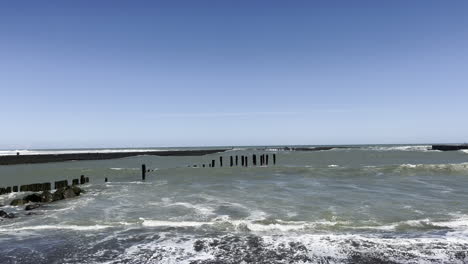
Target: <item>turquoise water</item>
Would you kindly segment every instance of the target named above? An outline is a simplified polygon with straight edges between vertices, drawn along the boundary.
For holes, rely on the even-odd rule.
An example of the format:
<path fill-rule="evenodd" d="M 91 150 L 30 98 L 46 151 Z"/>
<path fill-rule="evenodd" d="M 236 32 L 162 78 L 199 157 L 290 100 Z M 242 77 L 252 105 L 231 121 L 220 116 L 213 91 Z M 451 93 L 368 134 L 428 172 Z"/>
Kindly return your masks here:
<path fill-rule="evenodd" d="M 273 147 L 260 150 L 249 148 L 237 148 L 232 151 L 199 157 L 171 157 L 141 156 L 114 160 L 84 161 L 28 165 L 0 166 L 0 178 L 3 186 L 77 178 L 81 174 L 91 177 L 91 183 L 83 187 L 87 192 L 79 198 L 52 203 L 36 210 L 34 215 L 26 215 L 24 209 L 4 206 L 3 210 L 17 214 L 17 218 L 0 221 L 0 263 L 241 263 L 411 263 L 468 263 L 468 153 L 461 151 L 448 152 L 428 151 L 428 146 L 359 146 L 359 147 L 312 152 L 296 151 L 280 151 Z M 270 154 L 270 167 L 228 167 L 229 156 L 249 155 L 249 165 L 253 154 Z M 219 155 L 223 157 L 225 167 L 199 168 L 214 159 L 218 162 Z M 141 182 L 140 168 L 143 163 L 151 170 L 145 182 Z M 11 199 L 25 194 L 1 195 L 0 203 L 7 204 Z M 277 156 L 277 165 L 271 165 L 271 156 L 275 152 Z"/>

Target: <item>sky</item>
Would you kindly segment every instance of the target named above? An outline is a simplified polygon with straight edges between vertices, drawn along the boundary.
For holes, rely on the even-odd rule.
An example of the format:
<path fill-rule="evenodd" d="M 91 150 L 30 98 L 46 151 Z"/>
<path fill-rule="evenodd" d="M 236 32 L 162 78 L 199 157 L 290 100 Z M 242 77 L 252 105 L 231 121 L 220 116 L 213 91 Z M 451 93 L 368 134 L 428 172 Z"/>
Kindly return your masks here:
<path fill-rule="evenodd" d="M 214 1 L 61 1 L 0 1 L 0 149 L 53 148 L 269 145 L 312 144 L 372 144 L 456 142 L 468 142 L 468 1 L 443 1 L 274 1 Z"/>

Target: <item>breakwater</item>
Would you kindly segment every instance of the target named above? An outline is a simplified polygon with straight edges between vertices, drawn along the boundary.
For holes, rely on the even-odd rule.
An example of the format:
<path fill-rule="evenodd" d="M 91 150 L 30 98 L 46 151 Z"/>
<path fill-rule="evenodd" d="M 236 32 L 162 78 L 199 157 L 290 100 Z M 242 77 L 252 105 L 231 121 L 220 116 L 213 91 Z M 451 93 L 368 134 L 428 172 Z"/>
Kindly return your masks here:
<path fill-rule="evenodd" d="M 459 145 L 453 144 L 448 144 L 446 145 L 432 145 L 432 150 L 449 151 L 455 151 L 459 150 L 468 149 L 468 144 L 463 144 Z"/>
<path fill-rule="evenodd" d="M 180 150 L 158 151 L 153 151 L 143 152 L 139 151 L 135 152 L 118 152 L 86 153 L 55 154 L 22 155 L 18 155 L 0 156 L 0 165 L 5 165 L 28 164 L 39 163 L 60 162 L 76 160 L 100 160 L 124 158 L 128 157 L 144 155 L 165 156 L 200 156 L 227 151 L 229 149 L 206 149 L 204 150 Z"/>

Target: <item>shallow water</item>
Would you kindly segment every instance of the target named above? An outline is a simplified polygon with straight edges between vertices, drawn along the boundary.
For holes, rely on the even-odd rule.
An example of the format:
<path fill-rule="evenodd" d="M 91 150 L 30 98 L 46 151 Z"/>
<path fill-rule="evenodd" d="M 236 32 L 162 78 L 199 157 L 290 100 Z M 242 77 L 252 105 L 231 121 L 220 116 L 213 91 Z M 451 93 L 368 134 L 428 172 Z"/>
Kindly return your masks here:
<path fill-rule="evenodd" d="M 2 186 L 76 178 L 82 174 L 91 177 L 91 183 L 85 186 L 86 193 L 80 197 L 49 204 L 34 211 L 35 215 L 26 215 L 24 209 L 5 206 L 3 210 L 16 213 L 18 218 L 0 221 L 0 263 L 241 263 L 416 263 L 468 263 L 468 153 L 461 151 L 449 152 L 427 151 L 427 146 L 363 146 L 356 148 L 311 152 L 276 151 L 275 147 L 263 152 L 243 147 L 229 152 L 198 157 L 167 157 L 143 156 L 101 161 L 82 161 L 29 165 L 0 166 Z M 230 155 L 248 155 L 251 163 L 251 153 L 277 153 L 277 164 L 266 167 L 226 167 Z M 223 155 L 225 168 L 204 168 L 198 167 Z M 145 182 L 140 181 L 140 167 L 142 163 L 154 170 L 148 174 Z M 12 199 L 23 194 L 0 195 L 0 203 L 7 204 Z M 104 183 L 104 177 L 108 177 L 110 182 Z M 197 164 L 197 168 L 186 166 Z"/>

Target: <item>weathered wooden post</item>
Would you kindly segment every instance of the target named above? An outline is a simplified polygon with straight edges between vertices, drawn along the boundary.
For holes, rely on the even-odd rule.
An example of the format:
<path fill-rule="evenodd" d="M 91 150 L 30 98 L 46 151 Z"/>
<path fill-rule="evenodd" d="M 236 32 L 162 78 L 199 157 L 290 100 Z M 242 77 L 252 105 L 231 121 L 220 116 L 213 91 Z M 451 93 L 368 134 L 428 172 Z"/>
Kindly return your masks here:
<path fill-rule="evenodd" d="M 79 179 L 73 179 L 72 181 L 72 185 L 79 185 Z"/>
<path fill-rule="evenodd" d="M 6 187 L 6 193 L 11 193 L 11 189 L 12 191 L 11 187 Z"/>
<path fill-rule="evenodd" d="M 219 157 L 220 165 L 221 168 L 223 165 L 223 158 L 221 157 Z"/>
<path fill-rule="evenodd" d="M 213 158 L 212 162 L 211 167 L 215 167 L 215 160 Z"/>
<path fill-rule="evenodd" d="M 13 192 L 18 192 L 18 186 L 13 186 Z"/>
<path fill-rule="evenodd" d="M 245 162 L 243 154 L 241 157 L 241 165 L 242 167 L 245 166 Z"/>
<path fill-rule="evenodd" d="M 230 156 L 230 167 L 233 167 L 233 158 L 234 157 Z"/>
<path fill-rule="evenodd" d="M 89 184 L 89 177 L 87 177 L 85 179 L 87 184 L 88 182 Z"/>
<path fill-rule="evenodd" d="M 203 164 L 202 167 L 205 168 L 205 164 Z"/>
<path fill-rule="evenodd" d="M 144 164 L 142 164 L 142 181 L 145 181 L 146 175 L 146 165 Z"/>
<path fill-rule="evenodd" d="M 49 182 L 45 183 L 42 184 L 43 188 L 43 191 L 50 191 L 51 189 L 51 183 Z"/>
<path fill-rule="evenodd" d="M 85 184 L 86 182 L 86 180 L 84 175 L 81 175 L 80 178 L 80 184 Z"/>
<path fill-rule="evenodd" d="M 106 176 L 105 181 L 106 182 L 108 182 L 108 178 Z"/>
<path fill-rule="evenodd" d="M 263 155 L 264 154 L 260 155 L 260 166 L 263 166 Z"/>
<path fill-rule="evenodd" d="M 269 156 L 270 155 L 266 154 L 266 166 L 268 166 L 269 160 Z"/>
<path fill-rule="evenodd" d="M 236 154 L 235 161 L 235 165 L 238 166 L 238 157 Z"/>
<path fill-rule="evenodd" d="M 253 166 L 256 166 L 257 165 L 257 161 L 256 156 L 257 155 L 253 154 L 253 158 L 252 163 L 253 161 Z"/>
<path fill-rule="evenodd" d="M 245 156 L 245 167 L 248 167 L 248 156 Z"/>
<path fill-rule="evenodd" d="M 273 164 L 276 165 L 276 154 L 273 154 Z"/>

